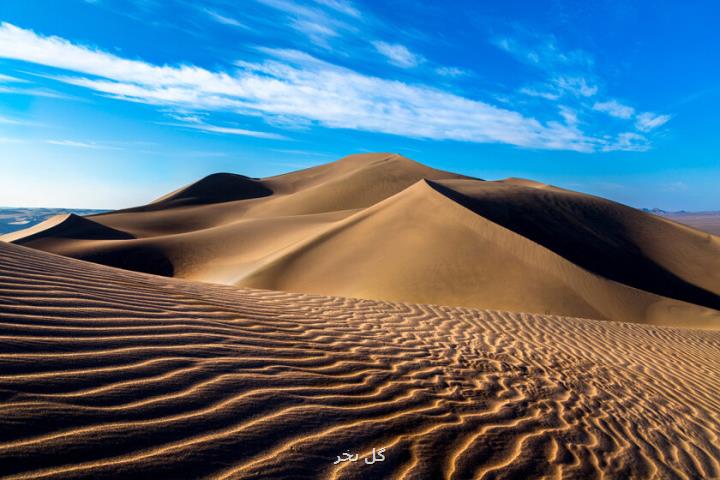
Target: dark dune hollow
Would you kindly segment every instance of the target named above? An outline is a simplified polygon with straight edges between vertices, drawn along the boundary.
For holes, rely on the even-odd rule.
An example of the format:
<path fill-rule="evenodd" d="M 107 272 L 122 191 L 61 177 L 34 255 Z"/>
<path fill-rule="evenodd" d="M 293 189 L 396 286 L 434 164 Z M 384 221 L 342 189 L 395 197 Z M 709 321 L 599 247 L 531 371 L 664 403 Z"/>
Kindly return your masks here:
<path fill-rule="evenodd" d="M 78 258 L 86 261 L 101 264 L 126 270 L 170 277 L 174 275 L 174 267 L 171 261 L 167 257 L 164 252 L 151 246 L 132 246 L 126 247 L 121 245 L 111 249 L 104 249 L 98 252 L 79 255 Z"/>
<path fill-rule="evenodd" d="M 151 204 L 154 208 L 223 202 L 256 198 L 268 196 L 273 193 L 261 180 L 235 174 L 225 173 L 217 173 L 208 176 L 184 188 L 160 198 Z"/>
<path fill-rule="evenodd" d="M 663 296 L 701 305 L 720 310 L 720 295 L 691 284 L 657 263 L 638 245 L 635 231 L 643 228 L 654 229 L 657 233 L 658 241 L 662 241 L 663 232 L 674 227 L 646 215 L 638 215 L 637 210 L 602 199 L 579 195 L 575 193 L 558 189 L 539 189 L 520 186 L 516 187 L 521 193 L 509 191 L 491 191 L 476 188 L 471 182 L 429 182 L 436 190 L 476 213 L 551 250 L 575 264 L 606 278 Z"/>

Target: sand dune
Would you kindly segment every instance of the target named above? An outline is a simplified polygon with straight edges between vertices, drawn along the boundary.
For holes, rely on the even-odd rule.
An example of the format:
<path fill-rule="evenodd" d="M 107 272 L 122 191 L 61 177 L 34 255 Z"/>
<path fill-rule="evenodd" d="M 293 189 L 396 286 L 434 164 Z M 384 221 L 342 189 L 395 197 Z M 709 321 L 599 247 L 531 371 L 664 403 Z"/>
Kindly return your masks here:
<path fill-rule="evenodd" d="M 75 231 L 74 235 L 58 234 L 58 225 L 49 223 L 4 239 L 21 245 L 130 270 L 208 282 L 309 293 L 541 313 L 676 326 L 716 328 L 720 326 L 720 238 L 613 202 L 520 178 L 490 182 L 432 169 L 397 154 L 353 155 L 323 166 L 264 179 L 253 179 L 239 175 L 216 174 L 167 195 L 145 206 L 85 218 L 96 230 L 68 225 L 63 231 Z"/>
<path fill-rule="evenodd" d="M 475 214 L 436 191 L 426 182 L 420 182 L 401 193 L 353 215 L 307 240 L 280 251 L 263 267 L 240 281 L 240 285 L 269 289 L 341 295 L 470 306 L 482 305 L 488 308 L 517 311 L 564 312 L 590 318 L 702 327 L 720 327 L 720 313 L 714 310 L 654 295 L 593 274 L 527 238 Z"/>
<path fill-rule="evenodd" d="M 720 212 L 697 212 L 693 213 L 668 213 L 663 215 L 664 217 L 692 227 L 702 231 L 706 231 L 715 235 L 720 235 Z"/>
<path fill-rule="evenodd" d="M 720 332 L 670 328 L 547 316 L 253 290 L 160 277 L 106 267 L 0 242 L 0 475 L 4 478 L 192 478 L 323 479 L 618 478 L 720 478 Z M 365 455 L 374 448 L 385 448 L 385 461 L 372 464 L 346 462 L 333 465 L 344 450 Z"/>

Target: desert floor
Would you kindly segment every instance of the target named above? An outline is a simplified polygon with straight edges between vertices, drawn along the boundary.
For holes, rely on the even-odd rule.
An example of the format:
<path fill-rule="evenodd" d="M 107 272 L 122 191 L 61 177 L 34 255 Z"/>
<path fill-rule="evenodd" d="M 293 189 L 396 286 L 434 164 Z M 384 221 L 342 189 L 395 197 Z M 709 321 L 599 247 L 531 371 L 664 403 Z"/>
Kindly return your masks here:
<path fill-rule="evenodd" d="M 209 284 L 130 272 L 0 242 L 0 476 L 7 478 L 190 478 L 325 479 L 618 478 L 720 478 L 720 332 L 528 314 L 277 292 Z M 346 451 L 365 457 L 372 448 L 385 448 L 383 462 L 334 462 Z"/>

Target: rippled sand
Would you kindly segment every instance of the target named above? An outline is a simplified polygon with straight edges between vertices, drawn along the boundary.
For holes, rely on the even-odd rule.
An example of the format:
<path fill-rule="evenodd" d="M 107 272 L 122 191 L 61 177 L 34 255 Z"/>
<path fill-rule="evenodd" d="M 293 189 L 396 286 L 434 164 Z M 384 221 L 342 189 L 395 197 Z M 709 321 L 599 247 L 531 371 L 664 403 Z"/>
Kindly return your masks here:
<path fill-rule="evenodd" d="M 348 478 L 376 479 L 565 478 L 716 478 L 720 476 L 720 333 L 569 318 L 275 292 L 206 284 L 123 271 L 0 242 L 0 476 L 7 478 L 255 478 L 259 479 Z M 385 448 L 385 461 L 369 465 L 361 461 L 333 464 L 345 450 L 365 455 L 373 448 Z"/>

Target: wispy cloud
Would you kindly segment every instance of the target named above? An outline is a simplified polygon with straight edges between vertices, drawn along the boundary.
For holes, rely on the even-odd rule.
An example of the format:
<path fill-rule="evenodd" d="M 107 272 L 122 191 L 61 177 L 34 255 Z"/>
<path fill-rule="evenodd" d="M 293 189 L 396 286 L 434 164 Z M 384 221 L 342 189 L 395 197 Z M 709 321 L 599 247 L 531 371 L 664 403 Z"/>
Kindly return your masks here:
<path fill-rule="evenodd" d="M 596 95 L 598 91 L 598 87 L 582 76 L 558 76 L 552 79 L 552 83 L 561 91 L 570 93 L 577 96 L 588 97 Z"/>
<path fill-rule="evenodd" d="M 68 147 L 89 149 L 112 150 L 119 150 L 122 148 L 115 146 L 99 144 L 94 142 L 88 142 L 71 140 L 61 139 L 51 139 L 45 140 L 45 144 L 46 143 L 59 146 Z"/>
<path fill-rule="evenodd" d="M 30 125 L 34 125 L 34 123 L 16 119 L 1 115 L 0 116 L 0 124 L 11 125 L 25 126 Z"/>
<path fill-rule="evenodd" d="M 525 95 L 543 98 L 547 100 L 556 100 L 564 96 L 583 97 L 591 97 L 596 95 L 599 90 L 598 86 L 592 83 L 591 81 L 580 75 L 556 75 L 547 82 L 542 84 L 531 87 L 524 87 L 520 88 L 519 92 Z"/>
<path fill-rule="evenodd" d="M 668 122 L 671 118 L 671 116 L 666 114 L 657 114 L 649 112 L 645 112 L 637 115 L 636 120 L 636 125 L 637 129 L 644 132 L 648 132 L 657 128 L 663 125 Z"/>
<path fill-rule="evenodd" d="M 212 71 L 193 65 L 169 66 L 122 58 L 99 49 L 76 44 L 58 37 L 45 37 L 3 22 L 0 26 L 0 56 L 74 72 L 54 77 L 58 80 L 118 98 L 192 113 L 218 111 L 287 122 L 311 123 L 325 127 L 359 130 L 426 139 L 501 143 L 530 148 L 574 150 L 584 152 L 608 149 L 637 149 L 638 139 L 631 136 L 612 138 L 605 135 L 586 133 L 567 114 L 555 120 L 541 121 L 520 112 L 424 85 L 407 83 L 367 75 L 323 61 L 297 50 L 262 49 L 269 59 L 261 63 L 239 62 L 240 69 L 232 71 Z M 276 139 L 278 134 L 186 121 L 181 126 L 204 131 Z"/>
<path fill-rule="evenodd" d="M 222 14 L 215 10 L 207 8 L 203 8 L 203 12 L 210 18 L 218 23 L 234 27 L 243 28 L 248 28 L 246 25 L 236 19 Z"/>
<path fill-rule="evenodd" d="M 160 123 L 164 125 L 176 126 L 213 133 L 246 136 L 260 138 L 281 140 L 288 139 L 283 135 L 268 132 L 264 132 L 245 129 L 234 127 L 229 127 L 210 124 L 206 122 L 206 115 L 198 113 L 178 112 L 169 111 L 165 114 L 182 123 Z"/>
<path fill-rule="evenodd" d="M 601 147 L 603 151 L 631 151 L 642 152 L 650 149 L 650 145 L 647 139 L 643 136 L 634 132 L 624 132 L 619 134 L 615 140 Z"/>
<path fill-rule="evenodd" d="M 568 66 L 586 68 L 594 63 L 592 56 L 581 50 L 566 51 L 560 48 L 556 38 L 551 35 L 542 35 L 530 32 L 516 27 L 513 35 L 497 36 L 491 37 L 490 42 L 498 48 L 510 54 L 520 61 L 543 69 L 552 70 L 560 66 Z"/>
<path fill-rule="evenodd" d="M 190 123 L 188 124 L 169 124 L 167 125 L 178 126 L 206 132 L 232 135 L 236 135 L 279 140 L 288 139 L 285 136 L 273 133 L 256 131 L 232 127 L 226 127 L 202 123 Z"/>
<path fill-rule="evenodd" d="M 27 81 L 26 80 L 3 74 L 0 74 L 0 83 L 24 83 Z"/>
<path fill-rule="evenodd" d="M 77 100 L 74 97 L 52 90 L 44 88 L 30 88 L 8 87 L 0 86 L 0 94 L 5 94 L 24 95 L 28 96 L 49 98 L 67 100 Z"/>
<path fill-rule="evenodd" d="M 344 0 L 314 0 L 319 4 L 323 5 L 343 14 L 348 15 L 352 17 L 359 18 L 362 16 L 360 11 L 354 6 L 352 2 Z"/>
<path fill-rule="evenodd" d="M 516 26 L 513 35 L 498 36 L 492 37 L 491 42 L 497 47 L 524 63 L 538 68 L 546 77 L 546 81 L 519 88 L 521 94 L 552 102 L 565 103 L 573 100 L 576 111 L 575 116 L 596 112 L 601 112 L 616 118 L 628 121 L 627 129 L 635 128 L 636 132 L 626 131 L 613 136 L 602 136 L 600 150 L 607 151 L 621 150 L 630 151 L 642 151 L 650 149 L 650 141 L 642 133 L 647 133 L 667 123 L 671 119 L 670 115 L 646 112 L 637 114 L 635 108 L 611 98 L 603 98 L 600 86 L 603 82 L 594 72 L 594 59 L 590 54 L 578 49 L 568 51 L 562 50 L 554 36 L 533 33 Z M 586 103 L 589 98 L 595 99 L 593 104 Z M 560 106 L 561 115 L 564 107 Z"/>
<path fill-rule="evenodd" d="M 634 115 L 635 111 L 633 107 L 625 105 L 613 99 L 608 101 L 600 102 L 595 103 L 592 108 L 597 111 L 606 113 L 614 117 L 624 119 L 629 119 Z"/>
<path fill-rule="evenodd" d="M 260 3 L 279 12 L 286 17 L 288 26 L 308 37 L 314 44 L 324 48 L 329 48 L 328 39 L 339 36 L 342 31 L 356 31 L 355 27 L 344 19 L 328 13 L 323 7 L 328 7 L 334 12 L 348 13 L 354 11 L 358 13 L 352 17 L 359 17 L 359 11 L 347 2 L 329 0 L 325 1 L 317 1 L 313 4 L 307 3 L 299 3 L 292 0 L 255 0 Z"/>
<path fill-rule="evenodd" d="M 381 41 L 374 41 L 373 45 L 379 53 L 386 57 L 391 64 L 403 68 L 412 68 L 423 62 L 424 59 L 421 55 L 415 54 L 402 44 L 394 44 Z"/>
<path fill-rule="evenodd" d="M 439 75 L 446 77 L 455 78 L 467 76 L 471 74 L 469 71 L 458 67 L 441 66 L 435 69 L 435 72 Z"/>
<path fill-rule="evenodd" d="M 530 96 L 543 98 L 547 100 L 555 100 L 559 99 L 561 95 L 557 93 L 545 90 L 539 90 L 534 88 L 524 87 L 520 89 L 520 93 Z"/>

